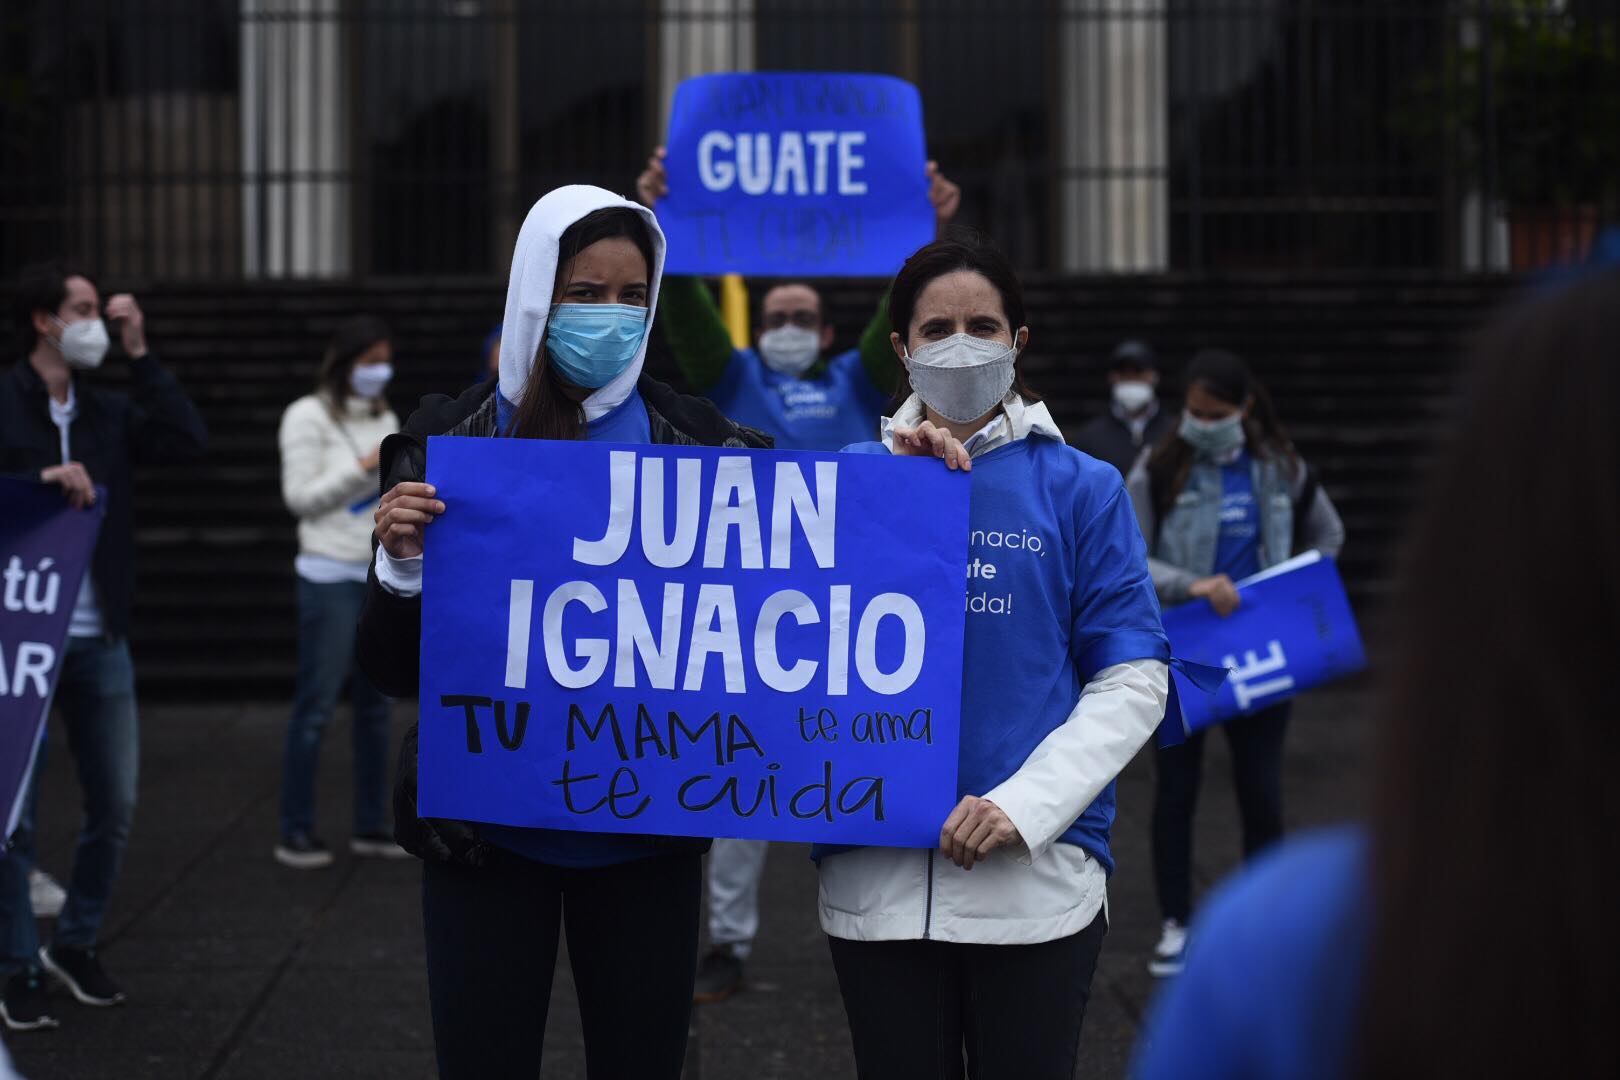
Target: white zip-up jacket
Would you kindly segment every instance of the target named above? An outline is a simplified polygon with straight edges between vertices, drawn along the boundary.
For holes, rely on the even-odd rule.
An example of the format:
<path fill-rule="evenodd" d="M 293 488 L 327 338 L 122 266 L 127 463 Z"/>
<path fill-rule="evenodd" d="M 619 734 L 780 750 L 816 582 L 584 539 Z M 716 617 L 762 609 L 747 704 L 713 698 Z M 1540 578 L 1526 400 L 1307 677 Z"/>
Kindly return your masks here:
<path fill-rule="evenodd" d="M 1018 830 L 1022 845 L 998 849 L 968 872 L 958 867 L 936 849 L 862 848 L 823 857 L 819 867 L 819 906 L 822 928 L 831 936 L 861 941 L 922 939 L 991 944 L 1028 944 L 1060 939 L 1085 929 L 1106 906 L 1106 870 L 1079 846 L 1056 841 L 1126 765 L 1156 729 L 1165 712 L 1169 687 L 1168 666 L 1159 660 L 1135 660 L 1103 668 L 1084 687 L 1067 720 L 1044 739 L 1013 775 L 982 796 L 997 804 Z M 1034 432 L 1063 440 L 1044 404 L 1027 404 L 1013 391 L 1003 400 L 1003 413 L 968 441 L 966 448 L 974 457 Z M 924 413 L 915 395 L 883 423 L 885 444 L 893 425 L 916 426 Z"/>
<path fill-rule="evenodd" d="M 371 558 L 372 513 L 378 498 L 376 472 L 363 470 L 359 461 L 399 428 L 397 417 L 389 408 L 374 416 L 372 401 L 350 397 L 340 419 L 327 398 L 312 393 L 290 404 L 282 417 L 278 437 L 281 456 L 282 492 L 285 504 L 298 521 L 299 554 L 365 567 Z M 355 509 L 369 495 L 369 505 Z"/>

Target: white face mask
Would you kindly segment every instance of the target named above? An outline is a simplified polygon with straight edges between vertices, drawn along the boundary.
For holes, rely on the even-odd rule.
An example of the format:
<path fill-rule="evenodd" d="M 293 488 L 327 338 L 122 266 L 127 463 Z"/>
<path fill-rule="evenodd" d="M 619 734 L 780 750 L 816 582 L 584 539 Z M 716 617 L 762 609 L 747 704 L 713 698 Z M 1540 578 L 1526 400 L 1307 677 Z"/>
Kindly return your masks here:
<path fill-rule="evenodd" d="M 378 396 L 387 386 L 393 375 L 392 364 L 384 363 L 357 365 L 352 369 L 349 380 L 351 389 L 360 397 L 369 399 Z"/>
<path fill-rule="evenodd" d="M 765 364 L 772 370 L 784 375 L 797 377 L 810 368 L 820 356 L 820 334 L 813 330 L 789 324 L 764 332 L 759 339 L 759 352 Z"/>
<path fill-rule="evenodd" d="M 68 323 L 55 320 L 62 328 L 56 346 L 69 366 L 81 370 L 91 370 L 100 366 L 110 345 L 110 340 L 104 323 L 98 318 L 87 318 Z"/>
<path fill-rule="evenodd" d="M 917 354 L 906 354 L 911 386 L 925 405 L 944 418 L 957 423 L 966 423 L 986 415 L 1002 401 L 1014 380 L 1014 365 L 1018 352 L 1017 347 L 960 333 L 920 348 Z"/>
<path fill-rule="evenodd" d="M 1113 385 L 1112 396 L 1115 403 L 1128 414 L 1134 414 L 1145 408 L 1154 400 L 1155 390 L 1152 384 L 1144 381 L 1133 380 L 1117 382 Z"/>

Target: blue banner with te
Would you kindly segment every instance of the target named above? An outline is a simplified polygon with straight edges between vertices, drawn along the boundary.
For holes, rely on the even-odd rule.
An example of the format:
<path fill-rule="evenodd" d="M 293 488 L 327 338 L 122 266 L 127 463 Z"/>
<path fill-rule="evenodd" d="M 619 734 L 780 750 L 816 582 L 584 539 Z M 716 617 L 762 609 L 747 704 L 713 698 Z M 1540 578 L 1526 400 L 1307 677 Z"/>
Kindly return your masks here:
<path fill-rule="evenodd" d="M 668 243 L 666 272 L 674 274 L 738 274 L 765 276 L 890 276 L 913 251 L 934 239 L 935 216 L 927 197 L 926 153 L 920 96 L 914 86 L 890 75 L 758 72 L 703 75 L 681 82 L 674 97 L 666 143 L 669 193 L 655 208 Z"/>
<path fill-rule="evenodd" d="M 1242 603 L 1229 617 L 1221 618 L 1206 601 L 1195 601 L 1165 610 L 1162 623 L 1177 658 L 1216 666 L 1229 672 L 1225 682 L 1214 694 L 1192 693 L 1185 674 L 1175 671 L 1186 730 L 1190 733 L 1285 701 L 1303 691 L 1365 668 L 1365 654 L 1356 621 L 1334 562 L 1312 552 L 1237 583 Z"/>
<path fill-rule="evenodd" d="M 969 481 L 931 459 L 571 442 L 436 437 L 430 440 L 427 476 L 447 508 L 428 530 L 424 564 L 419 806 L 425 816 L 588 831 L 932 847 L 956 797 Z"/>

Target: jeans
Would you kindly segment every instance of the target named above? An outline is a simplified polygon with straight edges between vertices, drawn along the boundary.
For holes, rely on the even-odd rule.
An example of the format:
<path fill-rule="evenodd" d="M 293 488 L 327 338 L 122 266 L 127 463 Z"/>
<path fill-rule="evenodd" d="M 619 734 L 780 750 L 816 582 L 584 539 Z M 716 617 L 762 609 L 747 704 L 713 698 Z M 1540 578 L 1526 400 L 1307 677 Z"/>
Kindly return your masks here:
<path fill-rule="evenodd" d="M 533 1080 L 539 1074 L 561 923 L 577 991 L 589 1080 L 677 1080 L 683 1068 L 694 986 L 702 869 L 700 855 L 658 855 L 598 868 L 557 867 L 498 850 L 485 867 L 424 863 L 422 899 L 431 1013 L 439 1072 L 443 1080 L 519 1078 Z"/>
<path fill-rule="evenodd" d="M 353 705 L 354 835 L 390 833 L 387 781 L 389 745 L 390 703 L 360 671 L 354 660 L 356 626 L 366 587 L 361 582 L 314 583 L 299 577 L 297 587 L 299 614 L 298 668 L 295 701 L 287 732 L 281 796 L 281 834 L 284 841 L 313 831 L 316 769 L 322 737 L 346 685 Z"/>
<path fill-rule="evenodd" d="M 85 817 L 77 839 L 66 902 L 55 924 L 54 944 L 84 949 L 95 946 L 131 831 L 137 794 L 139 745 L 133 665 L 126 641 L 99 637 L 69 638 L 55 696 L 55 708 L 62 718 L 81 789 Z M 28 873 L 35 863 L 35 814 L 38 778 L 45 751 L 42 746 L 25 809 L 6 858 L 0 861 L 0 973 L 8 973 L 33 963 L 40 942 L 29 902 Z"/>
<path fill-rule="evenodd" d="M 960 1080 L 965 1074 L 975 1080 L 1073 1080 L 1092 979 L 1107 926 L 1101 911 L 1087 928 L 1068 937 L 1036 944 L 993 945 L 914 940 L 860 942 L 832 937 L 828 939 L 850 1026 L 860 1080 Z"/>
<path fill-rule="evenodd" d="M 711 944 L 726 947 L 739 959 L 747 959 L 759 925 L 759 888 L 769 846 L 768 841 L 717 838 L 710 851 L 708 870 L 709 932 Z"/>
<path fill-rule="evenodd" d="M 1186 925 L 1191 915 L 1191 851 L 1193 818 L 1200 784 L 1206 731 L 1199 731 L 1177 746 L 1156 748 L 1156 784 L 1152 823 L 1152 848 L 1156 888 L 1163 917 Z M 1231 750 L 1234 785 L 1239 806 L 1244 856 L 1247 860 L 1283 836 L 1283 820 L 1281 782 L 1284 736 L 1292 704 L 1284 703 L 1222 724 Z"/>

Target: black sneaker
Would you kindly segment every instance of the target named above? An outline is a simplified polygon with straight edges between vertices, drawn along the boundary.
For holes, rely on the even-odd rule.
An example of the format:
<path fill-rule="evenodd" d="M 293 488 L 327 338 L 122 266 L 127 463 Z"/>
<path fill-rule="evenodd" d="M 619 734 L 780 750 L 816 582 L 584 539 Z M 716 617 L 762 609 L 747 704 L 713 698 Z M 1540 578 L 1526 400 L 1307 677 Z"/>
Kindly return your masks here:
<path fill-rule="evenodd" d="M 0 1018 L 8 1029 L 18 1031 L 56 1029 L 60 1022 L 50 1014 L 45 985 L 40 970 L 31 967 L 17 972 L 8 979 L 0 996 Z"/>
<path fill-rule="evenodd" d="M 331 866 L 334 860 L 330 849 L 318 839 L 308 834 L 297 834 L 277 844 L 274 849 L 274 857 L 277 862 L 294 869 L 307 870 L 318 869 Z"/>
<path fill-rule="evenodd" d="M 694 998 L 695 1004 L 713 1004 L 723 1002 L 741 987 L 744 963 L 727 946 L 715 946 L 700 960 L 696 975 Z"/>
<path fill-rule="evenodd" d="M 398 845 L 391 834 L 383 833 L 354 834 L 350 840 L 350 852 L 356 856 L 389 860 L 411 858 L 410 854 Z"/>
<path fill-rule="evenodd" d="M 125 1000 L 125 993 L 104 971 L 94 948 L 78 949 L 53 945 L 40 948 L 39 958 L 47 972 L 66 988 L 81 1004 L 100 1007 L 117 1005 Z"/>

